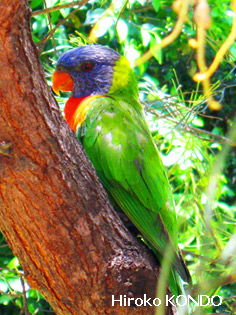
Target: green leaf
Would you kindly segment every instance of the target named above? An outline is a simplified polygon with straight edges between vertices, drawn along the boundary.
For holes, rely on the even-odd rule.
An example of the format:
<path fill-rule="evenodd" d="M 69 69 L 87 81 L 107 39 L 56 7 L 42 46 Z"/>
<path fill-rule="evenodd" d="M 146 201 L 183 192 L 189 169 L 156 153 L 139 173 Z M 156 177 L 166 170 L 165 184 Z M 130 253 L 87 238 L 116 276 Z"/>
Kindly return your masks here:
<path fill-rule="evenodd" d="M 23 292 L 23 289 L 21 281 L 19 277 L 11 277 L 7 278 L 7 280 L 11 288 L 12 289 L 19 292 Z M 29 285 L 25 282 L 25 289 L 27 290 L 29 289 Z"/>
<path fill-rule="evenodd" d="M 135 62 L 136 59 L 140 57 L 140 52 L 132 45 L 128 46 L 128 44 L 125 49 L 125 54 L 126 58 L 130 61 L 131 65 Z"/>
<path fill-rule="evenodd" d="M 30 7 L 33 9 L 37 8 L 41 3 L 42 5 L 42 0 L 32 0 L 30 3 Z"/>
<path fill-rule="evenodd" d="M 156 12 L 158 12 L 160 8 L 161 4 L 161 1 L 159 0 L 152 0 L 152 4 Z"/>
<path fill-rule="evenodd" d="M 13 297 L 5 295 L 1 295 L 0 298 L 0 304 L 8 305 L 10 301 L 11 302 L 13 299 Z"/>
<path fill-rule="evenodd" d="M 150 29 L 148 24 L 144 24 L 141 28 L 141 33 L 143 45 L 144 46 L 146 47 L 149 43 L 151 39 L 151 36 L 149 31 Z"/>
<path fill-rule="evenodd" d="M 230 60 L 231 62 L 235 62 L 236 58 L 236 48 L 235 43 L 234 46 L 233 44 L 229 50 L 230 52 Z"/>
<path fill-rule="evenodd" d="M 117 24 L 117 33 L 119 37 L 119 42 L 122 42 L 126 40 L 128 35 L 128 29 L 127 25 L 124 20 L 120 19 Z"/>
<path fill-rule="evenodd" d="M 6 282 L 0 279 L 0 288 L 1 292 L 7 292 L 8 288 L 8 286 Z"/>
<path fill-rule="evenodd" d="M 96 22 L 100 17 L 101 19 L 101 17 L 105 11 L 105 10 L 101 8 L 98 8 L 93 11 L 92 10 L 88 10 L 87 12 L 86 21 L 85 19 L 84 24 L 91 24 L 96 23 Z"/>
<path fill-rule="evenodd" d="M 196 117 L 192 120 L 192 124 L 198 127 L 203 127 L 204 125 L 204 120 L 203 122 L 202 118 Z"/>
<path fill-rule="evenodd" d="M 7 267 L 10 269 L 16 269 L 20 266 L 19 261 L 17 257 L 15 257 L 8 263 Z"/>
<path fill-rule="evenodd" d="M 157 60 L 159 64 L 162 64 L 163 58 L 162 50 L 156 45 L 161 42 L 161 39 L 156 33 L 153 37 L 152 35 L 151 42 L 151 48 L 150 46 L 153 55 L 156 60 Z"/>
<path fill-rule="evenodd" d="M 106 34 L 106 33 L 109 29 L 110 28 L 114 25 L 114 18 L 110 17 L 104 17 L 96 23 L 94 28 L 93 31 L 96 37 L 101 37 Z"/>

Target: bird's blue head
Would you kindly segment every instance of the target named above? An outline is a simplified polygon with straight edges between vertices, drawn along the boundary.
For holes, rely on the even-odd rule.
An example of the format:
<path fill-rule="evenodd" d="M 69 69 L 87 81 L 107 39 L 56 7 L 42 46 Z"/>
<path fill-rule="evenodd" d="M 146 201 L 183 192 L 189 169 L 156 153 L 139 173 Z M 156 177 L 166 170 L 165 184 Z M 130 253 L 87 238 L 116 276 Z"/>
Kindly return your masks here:
<path fill-rule="evenodd" d="M 72 49 L 66 52 L 59 58 L 56 70 L 52 79 L 54 92 L 58 92 L 59 90 L 66 91 L 73 91 L 73 97 L 83 97 L 91 95 L 102 95 L 107 94 L 114 82 L 113 81 L 116 62 L 121 58 L 120 54 L 108 48 L 97 45 L 86 45 L 88 46 L 83 46 Z"/>

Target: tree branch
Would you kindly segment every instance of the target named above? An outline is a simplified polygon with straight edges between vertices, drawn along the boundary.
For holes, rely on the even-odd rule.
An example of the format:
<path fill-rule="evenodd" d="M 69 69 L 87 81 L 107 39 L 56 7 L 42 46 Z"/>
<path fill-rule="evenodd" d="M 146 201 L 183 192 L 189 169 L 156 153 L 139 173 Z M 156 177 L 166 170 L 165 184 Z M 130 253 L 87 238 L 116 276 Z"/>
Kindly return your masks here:
<path fill-rule="evenodd" d="M 88 0 L 84 0 L 80 1 L 80 6 L 69 13 L 68 16 L 67 16 L 58 23 L 54 28 L 50 30 L 44 38 L 37 43 L 37 44 L 39 48 L 39 53 L 41 53 L 48 40 L 51 38 L 58 28 L 62 25 L 78 11 L 79 11 L 80 8 L 88 2 Z"/>
<path fill-rule="evenodd" d="M 19 259 L 29 284 L 40 291 L 52 306 L 56 314 L 70 315 L 93 314 L 143 314 L 148 315 L 154 312 L 153 307 L 120 306 L 117 302 L 113 308 L 111 304 L 113 294 L 117 299 L 121 295 L 134 298 L 143 297 L 144 293 L 154 299 L 158 272 L 155 258 L 140 242 L 129 233 L 111 207 L 104 191 L 96 176 L 95 172 L 74 135 L 62 117 L 57 104 L 45 80 L 43 70 L 37 55 L 37 50 L 32 40 L 29 23 L 30 13 L 26 0 L 0 0 L 0 130 L 0 143 L 8 144 L 7 154 L 0 154 L 0 227 L 12 249 Z M 167 313 L 172 315 L 172 309 L 168 308 Z"/>
<path fill-rule="evenodd" d="M 32 12 L 32 17 L 39 15 L 45 14 L 49 14 L 49 13 L 57 11 L 63 9 L 74 7 L 78 5 L 80 7 L 87 3 L 87 2 L 83 1 L 79 0 L 81 1 L 74 1 L 66 4 L 54 6 L 53 7 L 42 9 L 44 10 L 39 10 Z"/>

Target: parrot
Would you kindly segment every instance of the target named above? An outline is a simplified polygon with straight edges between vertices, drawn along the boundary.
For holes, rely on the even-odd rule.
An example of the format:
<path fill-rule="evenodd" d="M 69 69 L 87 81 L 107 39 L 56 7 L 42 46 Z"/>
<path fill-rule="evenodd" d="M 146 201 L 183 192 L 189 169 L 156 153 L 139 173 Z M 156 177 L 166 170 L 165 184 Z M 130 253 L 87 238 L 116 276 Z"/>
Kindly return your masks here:
<path fill-rule="evenodd" d="M 65 52 L 59 57 L 56 68 L 52 77 L 52 89 L 57 95 L 62 91 L 71 91 L 72 93 L 65 105 L 64 112 L 66 120 L 80 142 L 93 165 L 99 178 L 115 208 L 122 210 L 139 232 L 147 245 L 155 254 L 158 260 L 161 261 L 169 244 L 174 254 L 172 262 L 171 271 L 168 279 L 170 290 L 176 294 L 182 291 L 183 283 L 190 283 L 191 279 L 188 269 L 185 264 L 178 246 L 178 227 L 171 187 L 161 158 L 145 119 L 142 106 L 139 101 L 139 94 L 137 81 L 134 73 L 127 58 L 113 50 L 104 46 L 94 44 L 76 47 Z"/>

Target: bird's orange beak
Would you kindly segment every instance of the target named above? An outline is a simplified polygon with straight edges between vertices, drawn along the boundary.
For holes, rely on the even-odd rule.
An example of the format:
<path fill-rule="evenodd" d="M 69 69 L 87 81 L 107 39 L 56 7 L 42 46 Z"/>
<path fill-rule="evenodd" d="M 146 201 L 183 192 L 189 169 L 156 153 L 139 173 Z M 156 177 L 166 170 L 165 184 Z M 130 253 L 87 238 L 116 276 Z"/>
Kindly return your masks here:
<path fill-rule="evenodd" d="M 53 75 L 52 78 L 52 88 L 55 93 L 55 94 L 60 95 L 60 91 L 72 91 L 73 87 L 73 81 L 70 75 L 67 73 L 60 72 L 56 70 Z"/>

